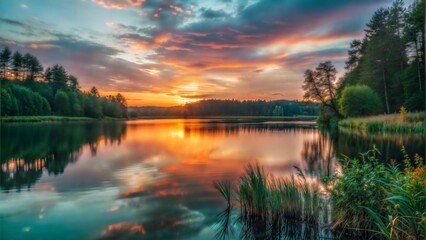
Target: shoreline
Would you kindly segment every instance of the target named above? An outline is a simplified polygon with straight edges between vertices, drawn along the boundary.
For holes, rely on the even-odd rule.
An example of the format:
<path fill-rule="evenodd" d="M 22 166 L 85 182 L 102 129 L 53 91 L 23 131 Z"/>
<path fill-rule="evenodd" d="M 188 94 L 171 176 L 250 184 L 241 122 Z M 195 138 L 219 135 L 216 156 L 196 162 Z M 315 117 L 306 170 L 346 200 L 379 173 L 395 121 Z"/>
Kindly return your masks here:
<path fill-rule="evenodd" d="M 62 116 L 4 116 L 0 118 L 0 123 L 8 123 L 31 122 L 66 122 L 89 121 L 97 121 L 108 120 L 112 121 L 133 120 L 144 120 L 167 119 L 221 119 L 244 120 L 248 119 L 255 120 L 284 120 L 315 121 L 318 116 L 253 116 L 189 116 L 185 117 L 181 116 L 147 116 L 135 118 L 116 118 L 106 117 L 97 119 L 97 118 L 84 117 Z"/>
<path fill-rule="evenodd" d="M 84 117 L 83 117 L 61 116 L 2 116 L 4 117 L 0 117 L 0 124 L 3 123 L 26 123 L 47 122 L 70 122 L 91 121 L 101 121 L 105 120 L 118 121 L 125 120 L 123 119 L 106 117 L 97 119 L 98 118 Z"/>
<path fill-rule="evenodd" d="M 404 118 L 399 114 L 379 115 L 364 117 L 343 119 L 338 122 L 338 127 L 346 130 L 355 131 L 359 131 L 367 133 L 383 133 L 404 134 L 408 133 L 415 134 L 424 134 L 426 131 L 425 116 L 425 112 L 419 112 L 415 113 L 411 113 L 407 114 Z"/>

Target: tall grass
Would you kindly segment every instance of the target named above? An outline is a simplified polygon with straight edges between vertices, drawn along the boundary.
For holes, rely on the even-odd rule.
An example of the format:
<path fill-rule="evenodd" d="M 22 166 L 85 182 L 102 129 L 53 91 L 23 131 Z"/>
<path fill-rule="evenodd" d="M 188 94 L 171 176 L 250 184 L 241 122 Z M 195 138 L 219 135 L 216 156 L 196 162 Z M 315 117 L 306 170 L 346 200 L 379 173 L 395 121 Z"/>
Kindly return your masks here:
<path fill-rule="evenodd" d="M 350 118 L 339 121 L 338 125 L 341 127 L 375 133 L 377 132 L 400 133 L 419 133 L 421 134 L 426 132 L 425 119 L 425 112 L 418 112 L 420 113 L 398 114 L 384 115 L 361 118 Z"/>
<path fill-rule="evenodd" d="M 298 169 L 299 173 L 298 177 L 293 176 L 285 178 L 281 177 L 275 177 L 266 173 L 263 168 L 258 165 L 248 165 L 244 174 L 235 186 L 233 191 L 230 182 L 215 183 L 215 186 L 227 204 L 227 208 L 221 213 L 221 217 L 225 216 L 229 219 L 221 220 L 220 236 L 226 236 L 222 233 L 229 230 L 230 209 L 234 207 L 240 210 L 238 219 L 243 226 L 242 237 L 246 238 L 257 237 L 270 239 L 272 235 L 279 235 L 290 231 L 288 227 L 297 223 L 297 227 L 292 230 L 301 231 L 300 224 L 308 224 L 313 227 L 307 227 L 296 235 L 301 235 L 308 234 L 309 230 L 316 229 L 319 223 L 320 199 L 318 188 L 318 184 L 307 181 L 302 172 Z"/>

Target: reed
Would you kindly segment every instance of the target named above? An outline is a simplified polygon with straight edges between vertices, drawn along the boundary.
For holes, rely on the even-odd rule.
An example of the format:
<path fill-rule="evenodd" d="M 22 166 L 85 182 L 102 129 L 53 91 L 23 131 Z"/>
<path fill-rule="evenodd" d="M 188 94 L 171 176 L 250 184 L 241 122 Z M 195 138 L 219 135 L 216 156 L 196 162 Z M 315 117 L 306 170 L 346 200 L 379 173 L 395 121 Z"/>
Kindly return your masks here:
<path fill-rule="evenodd" d="M 218 235 L 224 237 L 229 228 L 230 209 L 234 207 L 239 210 L 238 220 L 243 224 L 242 236 L 246 236 L 276 234 L 282 231 L 288 231 L 287 227 L 292 225 L 292 223 L 298 223 L 298 228 L 300 228 L 300 224 L 308 224 L 313 227 L 305 227 L 306 232 L 317 228 L 319 222 L 320 200 L 318 188 L 318 184 L 310 182 L 306 179 L 301 170 L 298 168 L 299 176 L 283 177 L 275 177 L 269 174 L 265 173 L 264 169 L 258 165 L 248 165 L 244 174 L 235 185 L 233 192 L 230 182 L 214 183 L 215 187 L 227 203 L 227 207 L 220 215 L 221 218 L 225 217 L 229 219 L 221 219 L 221 228 Z M 298 233 L 303 235 L 305 231 Z M 277 229 L 274 231 L 269 231 L 272 229 Z"/>
<path fill-rule="evenodd" d="M 355 130 L 365 131 L 371 133 L 383 132 L 388 133 L 417 133 L 421 134 L 426 132 L 425 121 L 425 112 L 420 112 L 418 113 L 411 113 L 383 115 L 361 118 L 350 118 L 342 120 L 338 122 L 339 127 L 347 128 Z"/>

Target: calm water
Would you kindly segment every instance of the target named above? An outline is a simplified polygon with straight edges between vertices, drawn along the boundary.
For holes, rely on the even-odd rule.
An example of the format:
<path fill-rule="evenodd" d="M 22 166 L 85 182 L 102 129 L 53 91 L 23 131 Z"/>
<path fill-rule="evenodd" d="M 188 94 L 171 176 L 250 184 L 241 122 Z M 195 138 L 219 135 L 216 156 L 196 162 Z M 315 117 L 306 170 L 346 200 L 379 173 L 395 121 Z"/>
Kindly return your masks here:
<path fill-rule="evenodd" d="M 225 205 L 213 186 L 213 182 L 226 179 L 236 181 L 248 163 L 259 163 L 264 166 L 266 171 L 282 176 L 294 174 L 293 166 L 299 166 L 308 174 L 315 176 L 331 175 L 339 169 L 339 157 L 343 153 L 349 156 L 357 156 L 359 152 L 365 152 L 375 143 L 385 158 L 401 158 L 400 147 L 405 144 L 410 155 L 418 152 L 424 156 L 425 139 L 421 136 L 365 136 L 361 134 L 324 132 L 317 129 L 314 124 L 305 122 L 270 122 L 210 120 L 138 120 L 140 121 L 117 122 L 19 124 L 1 124 L 0 239 L 209 239 L 214 239 L 218 220 L 217 216 Z"/>

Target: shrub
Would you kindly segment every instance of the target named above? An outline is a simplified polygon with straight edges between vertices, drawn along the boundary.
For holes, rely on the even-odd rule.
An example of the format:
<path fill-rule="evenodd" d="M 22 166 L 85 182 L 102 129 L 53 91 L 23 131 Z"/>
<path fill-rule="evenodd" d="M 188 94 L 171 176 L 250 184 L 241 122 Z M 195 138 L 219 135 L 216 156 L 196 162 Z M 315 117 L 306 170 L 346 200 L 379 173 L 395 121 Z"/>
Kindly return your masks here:
<path fill-rule="evenodd" d="M 352 86 L 345 87 L 340 98 L 338 102 L 339 104 L 339 109 L 344 116 L 349 117 L 354 117 L 372 115 L 377 114 L 381 112 L 381 106 L 379 98 L 377 94 L 369 87 L 365 85 L 358 85 Z"/>
<path fill-rule="evenodd" d="M 365 211 L 361 208 L 366 207 L 374 209 L 380 213 L 384 213 L 386 209 L 384 205 L 386 196 L 386 192 L 379 181 L 385 182 L 389 182 L 390 176 L 386 170 L 384 165 L 379 163 L 376 158 L 376 150 L 374 147 L 373 150 L 367 153 L 362 155 L 361 159 L 344 159 L 341 176 L 335 176 L 333 183 L 334 185 L 331 195 L 334 227 L 335 229 L 348 230 L 354 231 L 360 234 L 366 234 L 370 230 L 375 229 L 372 217 Z"/>
<path fill-rule="evenodd" d="M 365 208 L 372 218 L 380 232 L 384 235 L 386 239 L 425 239 L 426 235 L 426 206 L 425 202 L 426 198 L 426 168 L 423 162 L 423 158 L 416 154 L 414 158 L 414 165 L 411 163 L 413 162 L 406 153 L 404 147 L 402 151 L 405 157 L 404 164 L 404 173 L 391 167 L 388 168 L 389 173 L 392 173 L 392 181 L 388 182 L 381 182 L 386 190 L 387 196 L 385 200 L 387 206 L 385 214 L 380 214 L 375 208 Z"/>

